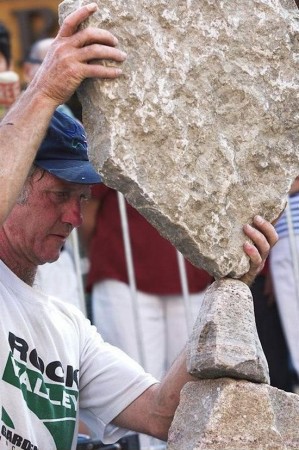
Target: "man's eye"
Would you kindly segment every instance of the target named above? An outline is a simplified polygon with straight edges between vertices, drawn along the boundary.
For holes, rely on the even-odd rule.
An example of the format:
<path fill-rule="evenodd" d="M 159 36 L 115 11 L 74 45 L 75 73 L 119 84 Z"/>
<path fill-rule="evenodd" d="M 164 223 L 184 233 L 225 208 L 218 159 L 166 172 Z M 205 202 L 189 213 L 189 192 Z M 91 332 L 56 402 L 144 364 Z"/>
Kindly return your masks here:
<path fill-rule="evenodd" d="M 60 197 L 61 197 L 65 198 L 68 197 L 68 193 L 64 192 L 59 192 L 56 194 Z"/>
<path fill-rule="evenodd" d="M 69 198 L 69 194 L 66 192 L 61 191 L 57 191 L 55 192 L 54 193 L 54 194 L 57 200 L 59 201 L 63 201 L 68 199 Z"/>

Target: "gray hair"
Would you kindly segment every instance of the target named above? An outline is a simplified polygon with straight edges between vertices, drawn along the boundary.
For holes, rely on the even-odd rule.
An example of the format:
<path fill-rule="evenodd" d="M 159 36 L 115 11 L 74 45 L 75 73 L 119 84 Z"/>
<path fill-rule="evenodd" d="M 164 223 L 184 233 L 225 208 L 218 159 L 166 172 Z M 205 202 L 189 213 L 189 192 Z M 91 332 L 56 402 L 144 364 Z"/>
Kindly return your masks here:
<path fill-rule="evenodd" d="M 43 176 L 45 171 L 37 166 L 33 164 L 30 169 L 27 176 L 22 189 L 16 203 L 19 205 L 24 205 L 28 202 L 29 195 L 32 189 L 32 180 L 35 175 L 39 172 L 40 174 L 40 180 Z"/>

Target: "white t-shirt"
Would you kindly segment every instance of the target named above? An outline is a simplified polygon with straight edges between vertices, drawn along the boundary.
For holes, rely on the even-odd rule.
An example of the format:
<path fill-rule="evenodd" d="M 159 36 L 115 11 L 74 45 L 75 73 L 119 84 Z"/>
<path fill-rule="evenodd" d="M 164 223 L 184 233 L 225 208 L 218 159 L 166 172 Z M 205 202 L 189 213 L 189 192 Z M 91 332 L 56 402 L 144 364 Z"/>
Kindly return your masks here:
<path fill-rule="evenodd" d="M 79 413 L 77 404 L 80 404 L 80 416 L 96 433 L 97 437 L 109 443 L 119 439 L 127 431 L 111 425 L 110 421 L 151 385 L 157 382 L 151 375 L 145 373 L 142 368 L 120 350 L 104 342 L 96 330 L 77 308 L 51 297 L 45 295 L 21 281 L 0 260 L 0 309 L 1 313 L 0 330 L 0 366 L 1 376 L 0 393 L 1 413 L 0 436 L 0 450 L 62 450 L 75 449 Z"/>
<path fill-rule="evenodd" d="M 38 266 L 38 268 L 33 287 L 38 289 L 44 293 L 55 297 L 74 305 L 81 310 L 81 308 L 79 284 L 77 278 L 74 264 L 68 250 L 63 250 L 59 256 L 58 260 L 52 263 L 48 263 Z"/>

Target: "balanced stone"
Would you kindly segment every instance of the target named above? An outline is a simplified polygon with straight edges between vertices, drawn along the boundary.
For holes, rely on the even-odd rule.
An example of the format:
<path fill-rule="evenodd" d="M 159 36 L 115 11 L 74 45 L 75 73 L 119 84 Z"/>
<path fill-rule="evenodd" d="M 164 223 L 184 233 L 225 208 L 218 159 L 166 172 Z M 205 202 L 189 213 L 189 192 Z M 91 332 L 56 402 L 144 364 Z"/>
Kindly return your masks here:
<path fill-rule="evenodd" d="M 299 409 L 299 395 L 287 393 L 265 384 L 259 384 L 225 378 L 216 380 L 201 380 L 189 383 L 182 390 L 180 403 L 170 429 L 169 434 L 167 450 L 299 450 L 299 429 L 298 425 Z"/>
<path fill-rule="evenodd" d="M 83 119 L 87 132 L 91 155 L 106 184 L 122 192 L 130 203 L 135 207 L 196 266 L 201 266 L 216 277 L 230 276 L 238 278 L 248 270 L 249 262 L 242 249 L 245 238 L 242 227 L 246 223 L 251 223 L 253 216 L 259 214 L 271 221 L 277 217 L 285 205 L 286 195 L 293 180 L 299 172 L 298 93 L 299 82 L 298 46 L 298 15 L 290 0 L 284 0 L 284 6 L 277 0 L 239 0 L 219 1 L 203 0 L 199 2 L 190 0 L 97 0 L 99 10 L 85 23 L 112 31 L 118 38 L 120 47 L 129 55 L 123 66 L 124 76 L 115 81 L 87 80 L 82 86 L 80 97 L 83 108 Z M 90 0 L 65 0 L 60 7 L 61 18 Z M 110 60 L 102 64 L 113 64 Z"/>
<path fill-rule="evenodd" d="M 251 292 L 247 285 L 238 280 L 224 279 L 213 283 L 206 293 L 191 336 L 187 348 L 187 368 L 189 372 L 200 378 L 213 378 L 230 377 L 263 383 L 270 383 L 267 362 L 260 343 L 256 328 L 252 296 Z"/>

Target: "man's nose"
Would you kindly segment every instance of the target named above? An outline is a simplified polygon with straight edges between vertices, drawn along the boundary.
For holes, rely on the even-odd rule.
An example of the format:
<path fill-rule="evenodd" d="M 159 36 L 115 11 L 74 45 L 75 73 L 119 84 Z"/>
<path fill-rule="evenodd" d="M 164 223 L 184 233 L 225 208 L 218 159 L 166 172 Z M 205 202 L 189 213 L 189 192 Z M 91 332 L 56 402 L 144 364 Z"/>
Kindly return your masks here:
<path fill-rule="evenodd" d="M 62 220 L 64 223 L 68 223 L 72 225 L 73 229 L 82 225 L 82 211 L 81 204 L 80 200 L 75 199 L 73 198 L 68 201 L 64 206 L 64 208 Z"/>

